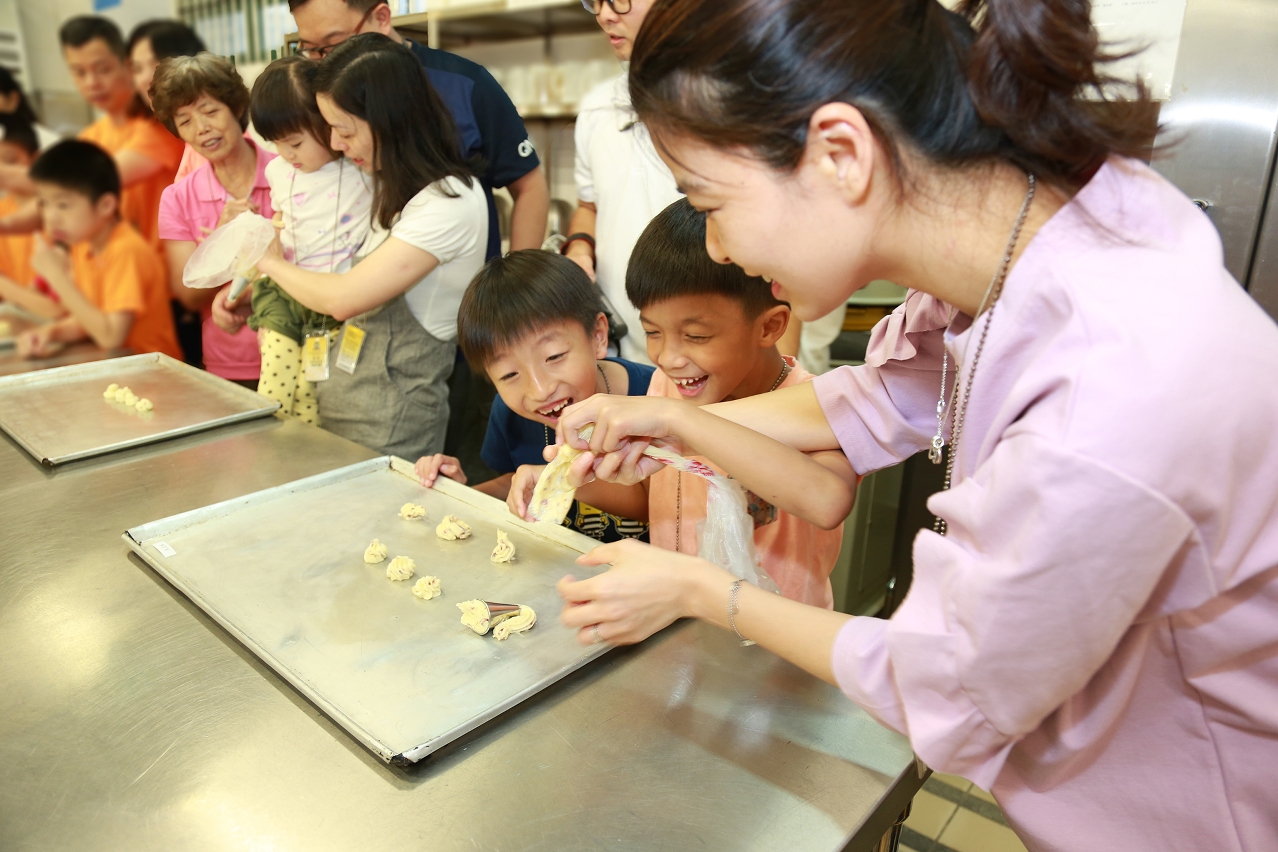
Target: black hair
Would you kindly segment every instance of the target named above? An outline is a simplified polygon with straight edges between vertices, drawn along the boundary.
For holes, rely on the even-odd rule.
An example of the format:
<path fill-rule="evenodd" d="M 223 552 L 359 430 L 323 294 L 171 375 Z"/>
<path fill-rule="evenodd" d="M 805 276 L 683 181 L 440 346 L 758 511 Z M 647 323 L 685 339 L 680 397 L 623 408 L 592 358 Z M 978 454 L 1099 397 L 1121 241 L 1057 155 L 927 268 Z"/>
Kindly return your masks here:
<path fill-rule="evenodd" d="M 1104 51 L 1092 22 L 1090 0 L 962 0 L 956 13 L 934 0 L 671 0 L 655 4 L 636 40 L 628 76 L 632 100 L 639 117 L 655 131 L 659 145 L 665 132 L 687 135 L 721 149 L 746 149 L 779 172 L 790 173 L 801 163 L 812 114 L 825 103 L 843 102 L 858 107 L 892 160 L 898 179 L 904 175 L 904 148 L 946 168 L 1006 161 L 1059 186 L 1076 187 L 1086 182 L 1110 153 L 1139 157 L 1149 152 L 1148 95 L 1141 82 L 1116 79 L 1104 71 L 1105 64 L 1124 56 Z M 1115 109 L 1126 102 L 1140 109 Z"/>
<path fill-rule="evenodd" d="M 7 96 L 16 91 L 20 95 L 17 107 L 10 116 L 28 125 L 34 125 L 38 123 L 38 118 L 26 94 L 22 89 L 11 71 L 7 68 L 0 66 L 0 95 Z"/>
<path fill-rule="evenodd" d="M 775 298 L 769 283 L 764 278 L 748 276 L 739 266 L 714 262 L 707 252 L 705 214 L 694 209 L 686 198 L 682 198 L 667 207 L 650 222 L 641 234 L 630 257 L 625 280 L 627 297 L 640 311 L 655 303 L 685 295 L 718 294 L 738 301 L 748 319 L 753 319 L 769 308 L 788 304 Z"/>
<path fill-rule="evenodd" d="M 37 135 L 32 124 L 21 119 L 16 114 L 0 114 L 0 141 L 14 144 L 26 151 L 29 155 L 34 156 L 39 152 L 39 143 Z"/>
<path fill-rule="evenodd" d="M 193 56 L 206 50 L 205 43 L 193 29 L 181 21 L 170 19 L 152 19 L 138 24 L 130 33 L 127 44 L 127 54 L 131 56 L 133 50 L 140 41 L 149 40 L 156 61 L 181 56 Z"/>
<path fill-rule="evenodd" d="M 314 90 L 314 83 L 320 64 L 299 55 L 290 55 L 274 61 L 259 74 L 252 89 L 250 114 L 254 128 L 264 139 L 276 141 L 295 133 L 308 133 L 330 151 L 330 130 L 316 104 Z"/>
<path fill-rule="evenodd" d="M 128 55 L 123 37 L 117 25 L 109 19 L 99 15 L 83 15 L 70 18 L 59 29 L 59 39 L 62 47 L 80 48 L 94 39 L 102 39 L 113 53 L 121 59 L 127 59 Z"/>
<path fill-rule="evenodd" d="M 387 2 L 387 0 L 344 0 L 348 8 L 366 15 L 369 11 L 377 6 Z M 288 0 L 288 5 L 290 13 L 309 2 L 309 0 Z"/>
<path fill-rule="evenodd" d="M 39 156 L 30 168 L 29 174 L 32 182 L 49 184 L 84 195 L 94 204 L 103 196 L 109 194 L 120 195 L 121 187 L 120 176 L 114 160 L 104 149 L 90 142 L 75 139 L 60 142 L 50 147 Z"/>
<path fill-rule="evenodd" d="M 464 161 L 458 148 L 456 127 L 450 112 L 427 78 L 425 70 L 410 49 L 377 32 L 352 36 L 321 60 L 314 84 L 316 94 L 327 94 L 340 109 L 370 124 L 374 146 L 374 189 L 373 218 L 388 230 L 397 214 L 422 189 L 447 177 L 455 177 L 469 187 L 476 172 Z M 454 195 L 444 187 L 443 194 Z"/>
<path fill-rule="evenodd" d="M 517 341 L 529 333 L 559 322 L 579 323 L 590 338 L 594 334 L 597 320 L 604 308 L 598 289 L 582 268 L 568 258 L 538 249 L 523 249 L 488 261 L 471 282 L 463 296 L 458 315 L 458 343 L 467 360 L 475 369 L 484 370 L 500 349 Z"/>

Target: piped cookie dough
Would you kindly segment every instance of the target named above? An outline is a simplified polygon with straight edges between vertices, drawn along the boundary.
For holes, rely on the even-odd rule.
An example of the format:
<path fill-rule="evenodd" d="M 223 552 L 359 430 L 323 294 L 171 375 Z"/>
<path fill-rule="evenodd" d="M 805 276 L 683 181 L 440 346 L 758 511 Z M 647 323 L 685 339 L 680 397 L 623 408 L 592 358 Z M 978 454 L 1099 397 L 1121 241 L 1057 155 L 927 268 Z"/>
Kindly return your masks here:
<path fill-rule="evenodd" d="M 366 549 L 364 553 L 364 561 L 369 564 L 375 564 L 384 561 L 388 554 L 388 547 L 375 538 Z"/>
<path fill-rule="evenodd" d="M 427 515 L 424 507 L 420 505 L 411 503 L 405 503 L 401 508 L 399 512 L 399 517 L 406 520 L 415 520 L 423 518 Z"/>
<path fill-rule="evenodd" d="M 514 633 L 522 633 L 532 628 L 536 622 L 536 613 L 531 607 L 521 605 L 518 615 L 504 620 L 497 624 L 492 630 L 493 637 L 499 641 L 503 641 Z"/>
<path fill-rule="evenodd" d="M 103 398 L 110 400 L 114 399 L 116 391 L 120 389 L 118 383 L 110 383 L 103 394 Z"/>
<path fill-rule="evenodd" d="M 136 397 L 128 387 L 119 387 L 118 385 L 112 396 L 115 402 L 125 403 L 127 396 L 134 396 L 134 403 L 136 403 L 137 399 Z"/>
<path fill-rule="evenodd" d="M 468 539 L 472 532 L 470 526 L 453 515 L 446 515 L 436 529 L 437 536 L 442 539 L 452 541 Z"/>
<path fill-rule="evenodd" d="M 12 336 L 13 328 L 11 323 L 6 320 L 0 320 L 0 337 L 8 337 Z"/>
<path fill-rule="evenodd" d="M 509 563 L 514 561 L 516 551 L 513 542 L 510 541 L 506 533 L 499 529 L 497 533 L 498 542 L 490 557 L 491 562 L 496 563 Z"/>
<path fill-rule="evenodd" d="M 415 562 L 409 557 L 399 556 L 392 559 L 386 570 L 386 575 L 389 580 L 397 582 L 407 580 L 413 576 L 415 572 Z"/>
<path fill-rule="evenodd" d="M 487 633 L 490 623 L 490 614 L 487 606 L 482 600 L 471 600 L 456 604 L 462 613 L 461 623 L 478 634 L 483 635 Z"/>
<path fill-rule="evenodd" d="M 417 582 L 412 589 L 414 595 L 424 600 L 430 600 L 442 594 L 440 578 L 432 576 L 423 576 Z"/>
<path fill-rule="evenodd" d="M 148 398 L 142 398 L 137 400 L 135 407 L 138 412 L 149 412 L 153 410 L 153 404 Z"/>

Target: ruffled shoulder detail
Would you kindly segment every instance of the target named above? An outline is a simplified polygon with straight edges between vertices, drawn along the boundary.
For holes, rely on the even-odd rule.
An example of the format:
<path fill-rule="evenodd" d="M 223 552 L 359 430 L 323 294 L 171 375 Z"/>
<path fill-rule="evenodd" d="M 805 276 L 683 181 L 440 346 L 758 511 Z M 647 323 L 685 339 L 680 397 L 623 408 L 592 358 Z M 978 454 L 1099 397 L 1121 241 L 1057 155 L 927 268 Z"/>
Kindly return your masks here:
<path fill-rule="evenodd" d="M 917 356 L 919 349 L 918 336 L 945 329 L 949 322 L 952 309 L 950 305 L 928 294 L 915 290 L 908 290 L 905 301 L 873 328 L 866 355 L 866 365 L 880 367 L 889 361 L 905 361 Z"/>

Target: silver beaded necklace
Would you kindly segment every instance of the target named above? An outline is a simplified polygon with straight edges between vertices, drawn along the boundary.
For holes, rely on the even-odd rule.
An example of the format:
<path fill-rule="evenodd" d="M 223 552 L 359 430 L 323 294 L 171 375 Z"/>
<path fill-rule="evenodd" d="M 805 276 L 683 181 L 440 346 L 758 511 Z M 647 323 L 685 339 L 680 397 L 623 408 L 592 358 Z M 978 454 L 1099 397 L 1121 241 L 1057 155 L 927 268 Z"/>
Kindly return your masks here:
<path fill-rule="evenodd" d="M 986 316 L 964 387 L 960 406 L 958 396 L 960 381 L 956 378 L 949 405 L 951 420 L 951 439 L 942 490 L 948 490 L 951 485 L 954 463 L 959 447 L 966 412 L 974 378 L 992 318 L 994 308 L 1000 295 L 1020 233 L 1035 195 L 1036 179 L 1032 172 L 1028 177 L 1028 190 L 1011 232 L 1000 264 L 986 290 L 976 316 Z M 929 459 L 935 464 L 940 464 L 944 445 L 943 435 L 948 357 L 947 349 L 943 356 L 941 386 L 937 407 L 938 428 L 929 450 Z M 938 517 L 934 523 L 934 531 L 943 536 L 947 533 L 946 521 Z"/>

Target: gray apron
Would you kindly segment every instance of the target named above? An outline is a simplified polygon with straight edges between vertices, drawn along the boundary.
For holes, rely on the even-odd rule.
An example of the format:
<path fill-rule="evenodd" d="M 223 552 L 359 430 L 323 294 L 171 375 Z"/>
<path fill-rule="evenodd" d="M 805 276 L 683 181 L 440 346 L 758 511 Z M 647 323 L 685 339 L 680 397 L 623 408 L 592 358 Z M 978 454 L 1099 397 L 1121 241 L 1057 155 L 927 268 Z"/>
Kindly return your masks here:
<path fill-rule="evenodd" d="M 354 321 L 367 332 L 353 376 L 335 367 L 340 342 L 330 347 L 330 379 L 315 383 L 322 428 L 381 453 L 396 455 L 413 462 L 420 456 L 442 452 L 449 415 L 449 378 L 453 370 L 456 341 L 441 341 L 426 331 L 412 314 L 402 294 Z"/>

